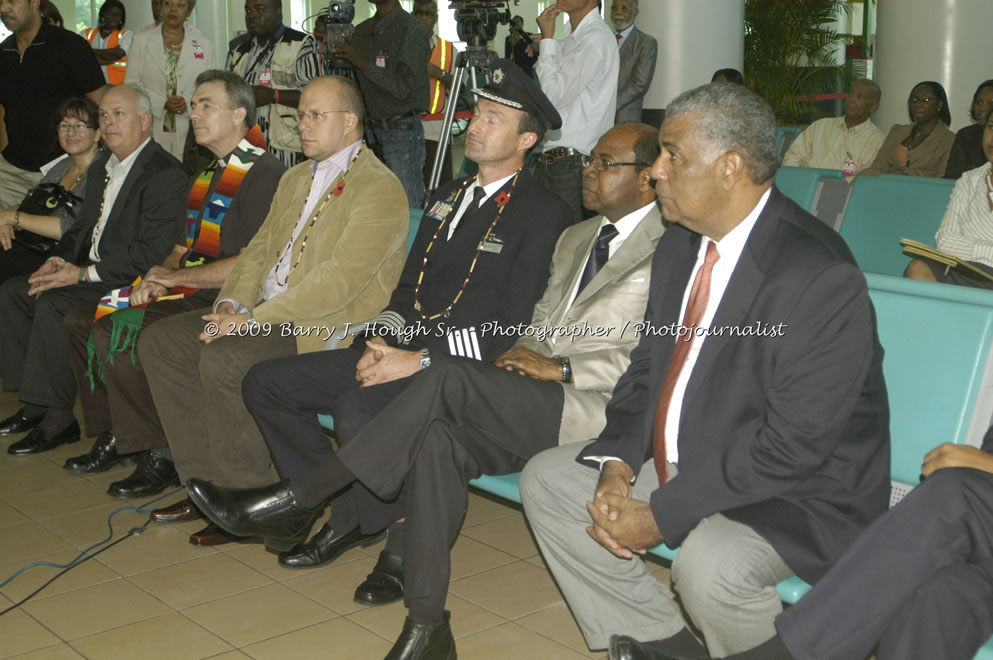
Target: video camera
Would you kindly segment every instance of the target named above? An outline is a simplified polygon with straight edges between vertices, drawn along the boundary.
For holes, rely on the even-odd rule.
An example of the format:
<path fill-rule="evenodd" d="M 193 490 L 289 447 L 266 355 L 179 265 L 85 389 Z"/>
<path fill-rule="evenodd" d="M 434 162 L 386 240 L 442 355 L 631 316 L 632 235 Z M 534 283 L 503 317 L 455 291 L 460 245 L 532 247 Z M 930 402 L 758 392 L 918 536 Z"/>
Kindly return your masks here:
<path fill-rule="evenodd" d="M 347 40 L 351 40 L 354 33 L 354 25 L 352 24 L 355 14 L 354 0 L 331 0 L 328 5 L 328 11 L 319 13 L 318 20 L 326 24 L 327 32 L 321 47 L 321 53 L 327 65 L 326 68 L 329 73 L 341 73 L 351 71 L 351 64 L 346 60 L 334 56 L 333 51 L 335 46 L 345 44 Z"/>
<path fill-rule="evenodd" d="M 512 24 L 508 0 L 451 0 L 450 8 L 454 10 L 454 16 L 457 23 L 457 31 L 459 38 L 466 42 L 470 48 L 477 47 L 485 48 L 487 43 L 495 37 L 498 24 Z"/>

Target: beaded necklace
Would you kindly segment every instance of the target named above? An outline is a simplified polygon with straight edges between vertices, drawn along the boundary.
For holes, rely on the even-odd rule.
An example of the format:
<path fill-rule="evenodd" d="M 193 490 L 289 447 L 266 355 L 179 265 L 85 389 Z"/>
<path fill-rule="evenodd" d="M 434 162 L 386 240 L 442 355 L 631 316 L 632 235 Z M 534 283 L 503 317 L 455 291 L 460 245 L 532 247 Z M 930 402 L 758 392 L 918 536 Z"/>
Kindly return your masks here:
<path fill-rule="evenodd" d="M 507 204 L 510 200 L 512 193 L 520 174 L 520 170 L 518 170 L 511 182 L 510 188 L 506 192 L 498 193 L 494 200 L 498 206 L 498 211 L 478 246 L 466 276 L 461 287 L 450 304 L 440 312 L 429 316 L 422 311 L 422 307 L 419 297 L 419 293 L 422 283 L 429 255 L 441 232 L 446 226 L 453 214 L 449 214 L 439 225 L 426 248 L 414 293 L 414 307 L 422 320 L 433 320 L 442 316 L 448 317 L 452 308 L 456 305 L 463 294 L 471 278 L 479 256 L 484 246 L 498 223 Z M 459 200 L 464 192 L 477 177 L 473 177 L 459 191 L 453 201 L 453 208 L 457 209 Z"/>
<path fill-rule="evenodd" d="M 345 179 L 365 145 L 359 148 L 346 169 L 340 173 L 328 188 L 328 191 L 317 208 L 301 237 L 301 248 L 296 259 L 287 272 L 285 281 L 280 282 L 278 277 L 279 265 L 283 259 L 283 255 L 279 256 L 275 267 L 277 275 L 276 280 L 277 284 L 282 287 L 287 286 L 292 272 L 299 264 L 307 244 L 307 240 L 312 229 L 318 219 L 331 199 L 339 197 L 345 188 Z M 294 242 L 292 238 L 286 249 L 285 255 L 291 255 Z"/>

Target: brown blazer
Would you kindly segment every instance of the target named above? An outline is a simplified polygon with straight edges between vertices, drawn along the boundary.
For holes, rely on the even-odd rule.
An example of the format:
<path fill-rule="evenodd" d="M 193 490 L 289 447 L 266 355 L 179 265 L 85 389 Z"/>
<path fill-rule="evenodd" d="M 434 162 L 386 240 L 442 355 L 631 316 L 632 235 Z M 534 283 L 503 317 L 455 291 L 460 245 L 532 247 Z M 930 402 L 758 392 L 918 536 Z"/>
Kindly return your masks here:
<path fill-rule="evenodd" d="M 898 160 L 896 150 L 898 145 L 910 135 L 914 124 L 894 125 L 890 130 L 872 165 L 859 173 L 859 175 L 876 176 L 883 174 L 901 174 L 905 175 L 940 178 L 944 174 L 955 136 L 943 123 L 939 122 L 935 129 L 912 151 L 910 168 Z"/>
<path fill-rule="evenodd" d="M 278 332 L 280 324 L 289 322 L 305 332 L 296 338 L 299 353 L 322 350 L 330 327 L 341 331 L 346 322 L 356 323 L 375 316 L 387 303 L 400 275 L 406 252 L 409 217 L 406 195 L 397 178 L 363 145 L 346 178 L 344 191 L 325 206 L 305 242 L 298 239 L 292 249 L 291 263 L 297 264 L 290 273 L 288 291 L 261 303 L 265 281 L 291 237 L 306 200 L 312 180 L 308 162 L 297 165 L 283 175 L 263 225 L 245 249 L 221 290 L 217 300 L 231 299 L 253 309 L 255 318 L 261 324 L 271 323 L 272 332 Z"/>

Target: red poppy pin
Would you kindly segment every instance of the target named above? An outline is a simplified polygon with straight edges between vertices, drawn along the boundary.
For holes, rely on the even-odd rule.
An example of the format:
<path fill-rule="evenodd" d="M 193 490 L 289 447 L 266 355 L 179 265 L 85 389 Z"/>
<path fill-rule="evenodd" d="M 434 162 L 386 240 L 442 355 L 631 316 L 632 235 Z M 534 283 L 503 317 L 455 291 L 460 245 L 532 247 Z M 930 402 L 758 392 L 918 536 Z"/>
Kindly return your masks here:
<path fill-rule="evenodd" d="M 497 205 L 502 206 L 506 205 L 510 200 L 510 195 L 505 191 L 501 191 L 495 196 L 494 200 Z"/>
<path fill-rule="evenodd" d="M 332 194 L 336 197 L 341 195 L 345 187 L 345 182 L 343 181 L 337 184 L 332 190 Z"/>

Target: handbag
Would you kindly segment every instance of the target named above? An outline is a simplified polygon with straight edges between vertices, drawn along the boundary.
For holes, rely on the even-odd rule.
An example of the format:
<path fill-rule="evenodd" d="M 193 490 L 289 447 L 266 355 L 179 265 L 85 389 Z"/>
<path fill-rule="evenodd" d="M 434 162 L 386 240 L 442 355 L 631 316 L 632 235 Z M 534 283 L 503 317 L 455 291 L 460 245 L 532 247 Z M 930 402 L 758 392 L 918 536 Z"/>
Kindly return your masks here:
<path fill-rule="evenodd" d="M 30 189 L 18 207 L 22 213 L 45 216 L 53 216 L 58 214 L 61 209 L 69 216 L 75 218 L 77 207 L 82 203 L 82 198 L 68 191 L 59 184 L 53 183 L 42 183 Z M 18 243 L 35 252 L 45 255 L 50 254 L 59 240 L 43 236 L 23 229 L 18 234 L 16 239 Z"/>

